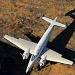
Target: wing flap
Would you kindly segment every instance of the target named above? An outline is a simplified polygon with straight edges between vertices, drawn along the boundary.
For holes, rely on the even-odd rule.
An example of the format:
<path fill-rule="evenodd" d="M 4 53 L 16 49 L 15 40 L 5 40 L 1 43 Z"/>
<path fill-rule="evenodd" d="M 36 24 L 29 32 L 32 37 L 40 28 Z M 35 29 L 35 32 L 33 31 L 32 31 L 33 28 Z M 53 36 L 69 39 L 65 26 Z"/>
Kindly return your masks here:
<path fill-rule="evenodd" d="M 18 39 L 15 38 L 7 35 L 5 35 L 4 38 L 8 40 L 8 41 L 12 43 L 21 49 L 25 51 L 29 50 L 30 48 L 30 53 L 33 54 L 34 50 L 34 49 L 37 44 L 30 41 L 25 40 L 20 38 Z"/>

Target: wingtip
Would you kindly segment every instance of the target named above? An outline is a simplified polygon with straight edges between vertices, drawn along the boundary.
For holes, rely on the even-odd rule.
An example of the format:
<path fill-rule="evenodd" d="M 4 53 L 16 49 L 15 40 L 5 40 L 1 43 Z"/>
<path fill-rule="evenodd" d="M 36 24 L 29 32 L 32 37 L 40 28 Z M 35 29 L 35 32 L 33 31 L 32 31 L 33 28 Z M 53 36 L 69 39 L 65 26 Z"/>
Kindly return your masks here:
<path fill-rule="evenodd" d="M 44 17 L 39 17 L 43 19 L 46 17 L 42 16 Z"/>
<path fill-rule="evenodd" d="M 26 69 L 26 73 L 28 73 L 28 69 Z"/>
<path fill-rule="evenodd" d="M 4 38 L 8 37 L 8 34 L 7 36 L 5 33 Z"/>

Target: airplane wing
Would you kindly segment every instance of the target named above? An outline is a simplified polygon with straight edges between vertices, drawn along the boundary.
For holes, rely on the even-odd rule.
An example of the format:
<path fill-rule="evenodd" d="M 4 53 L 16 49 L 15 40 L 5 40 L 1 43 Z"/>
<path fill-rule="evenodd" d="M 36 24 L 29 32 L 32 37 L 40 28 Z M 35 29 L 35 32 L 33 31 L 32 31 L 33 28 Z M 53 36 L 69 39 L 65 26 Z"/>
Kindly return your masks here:
<path fill-rule="evenodd" d="M 24 39 L 18 38 L 20 39 L 17 39 L 13 37 L 6 35 L 3 37 L 10 42 L 18 47 L 23 50 L 26 51 L 30 49 L 30 53 L 33 54 L 35 46 L 38 45 L 36 43 L 28 41 Z"/>
<path fill-rule="evenodd" d="M 51 61 L 58 62 L 71 65 L 73 64 L 73 62 L 69 60 L 62 57 L 62 55 L 50 49 L 48 49 L 41 57 L 42 59 L 45 55 L 46 56 L 46 60 Z"/>
<path fill-rule="evenodd" d="M 34 48 L 35 48 L 37 44 L 26 40 L 24 39 L 20 39 L 22 38 L 17 39 L 13 37 L 6 35 L 3 37 L 6 39 L 21 49 L 25 51 L 29 50 L 30 48 L 30 53 L 33 54 L 34 52 Z M 47 51 L 40 57 L 43 58 L 41 57 L 46 56 L 46 60 L 51 61 L 58 62 L 66 64 L 68 64 L 72 65 L 73 63 L 73 62 L 62 57 L 62 55 L 52 50 L 47 48 Z"/>

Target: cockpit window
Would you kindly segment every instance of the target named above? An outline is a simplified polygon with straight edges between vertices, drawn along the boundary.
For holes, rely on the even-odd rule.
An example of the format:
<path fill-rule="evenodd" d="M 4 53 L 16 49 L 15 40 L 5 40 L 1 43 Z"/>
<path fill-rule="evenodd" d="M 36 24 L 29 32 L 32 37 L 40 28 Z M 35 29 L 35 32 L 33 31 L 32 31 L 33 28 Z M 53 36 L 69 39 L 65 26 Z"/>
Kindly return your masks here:
<path fill-rule="evenodd" d="M 31 61 L 33 61 L 35 59 L 36 55 L 33 54 L 31 57 Z"/>

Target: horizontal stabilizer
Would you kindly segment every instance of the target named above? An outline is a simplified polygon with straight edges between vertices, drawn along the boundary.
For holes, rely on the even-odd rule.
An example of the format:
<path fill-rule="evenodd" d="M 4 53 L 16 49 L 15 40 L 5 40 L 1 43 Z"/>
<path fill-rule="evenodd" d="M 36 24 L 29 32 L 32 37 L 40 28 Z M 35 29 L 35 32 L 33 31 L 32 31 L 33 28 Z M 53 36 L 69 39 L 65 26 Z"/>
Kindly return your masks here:
<path fill-rule="evenodd" d="M 56 21 L 57 17 L 53 20 L 46 17 L 43 17 L 41 18 L 50 23 L 50 25 L 54 25 L 59 26 L 63 28 L 66 28 L 66 25 L 60 23 Z"/>

